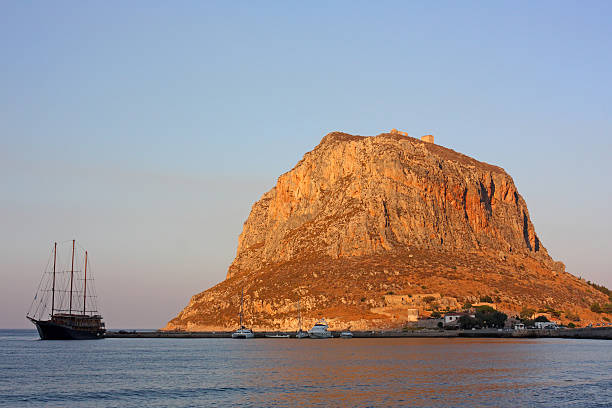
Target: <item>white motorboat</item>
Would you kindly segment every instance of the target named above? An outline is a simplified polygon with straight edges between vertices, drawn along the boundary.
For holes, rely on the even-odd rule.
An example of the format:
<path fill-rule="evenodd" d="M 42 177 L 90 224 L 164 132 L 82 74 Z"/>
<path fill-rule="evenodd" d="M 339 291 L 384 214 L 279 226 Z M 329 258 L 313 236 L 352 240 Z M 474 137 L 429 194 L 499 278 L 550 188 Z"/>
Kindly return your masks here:
<path fill-rule="evenodd" d="M 329 338 L 333 337 L 331 332 L 328 331 L 328 325 L 325 320 L 326 319 L 322 319 L 315 323 L 315 324 L 308 332 L 310 338 L 318 339 Z"/>
<path fill-rule="evenodd" d="M 237 339 L 245 339 L 254 338 L 254 333 L 243 325 L 243 303 L 244 291 L 242 291 L 241 299 L 240 316 L 240 328 L 233 333 L 232 334 L 232 338 Z"/>
<path fill-rule="evenodd" d="M 343 338 L 352 338 L 353 336 L 352 332 L 351 332 L 348 330 L 341 332 L 340 337 Z"/>

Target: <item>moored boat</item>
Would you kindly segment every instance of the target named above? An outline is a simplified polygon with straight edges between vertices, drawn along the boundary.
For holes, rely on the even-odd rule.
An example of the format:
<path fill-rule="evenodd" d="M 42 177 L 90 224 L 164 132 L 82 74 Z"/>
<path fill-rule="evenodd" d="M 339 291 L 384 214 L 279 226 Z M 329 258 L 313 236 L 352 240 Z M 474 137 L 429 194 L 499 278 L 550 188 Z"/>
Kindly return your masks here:
<path fill-rule="evenodd" d="M 92 277 L 87 275 L 88 271 L 88 254 L 85 250 L 83 278 L 80 271 L 75 269 L 75 240 L 72 240 L 71 270 L 58 270 L 58 261 L 57 243 L 54 243 L 53 252 L 53 267 L 52 271 L 45 270 L 38 289 L 29 311 L 26 316 L 36 327 L 41 340 L 75 340 L 100 339 L 104 337 L 105 331 L 105 325 L 95 305 L 95 296 Z M 83 280 L 82 290 L 75 287 L 75 280 Z"/>
<path fill-rule="evenodd" d="M 233 333 L 232 334 L 232 338 L 235 339 L 247 339 L 252 338 L 254 337 L 254 333 L 249 329 L 244 327 L 245 326 L 241 326 L 240 328 Z"/>
<path fill-rule="evenodd" d="M 341 331 L 340 337 L 343 338 L 352 338 L 353 336 L 352 332 L 349 331 L 351 330 L 347 330 L 342 332 Z"/>
<path fill-rule="evenodd" d="M 232 338 L 237 339 L 245 339 L 254 338 L 254 334 L 251 329 L 246 328 L 243 324 L 243 305 L 244 291 L 243 289 L 241 296 L 241 304 L 239 318 L 240 316 L 240 328 L 233 333 L 232 334 Z"/>
<path fill-rule="evenodd" d="M 300 302 L 298 299 L 298 316 L 299 328 L 296 334 L 296 338 L 300 339 L 309 337 L 309 334 L 306 332 L 302 330 L 302 322 L 301 315 Z"/>
<path fill-rule="evenodd" d="M 331 332 L 328 331 L 328 325 L 323 317 L 317 322 L 315 324 L 308 332 L 310 338 L 319 339 L 329 338 L 333 337 Z"/>

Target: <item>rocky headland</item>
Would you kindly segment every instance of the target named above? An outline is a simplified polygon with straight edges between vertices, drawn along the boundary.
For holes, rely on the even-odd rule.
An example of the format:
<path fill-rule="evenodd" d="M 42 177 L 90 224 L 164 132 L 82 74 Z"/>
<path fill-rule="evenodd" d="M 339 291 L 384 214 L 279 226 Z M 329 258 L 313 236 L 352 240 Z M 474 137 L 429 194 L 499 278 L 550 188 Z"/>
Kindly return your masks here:
<path fill-rule="evenodd" d="M 400 328 L 408 322 L 436 311 L 457 310 L 467 303 L 477 303 L 483 299 L 492 300 L 496 308 L 513 316 L 528 308 L 545 313 L 562 322 L 596 322 L 607 315 L 591 311 L 592 305 L 609 303 L 608 297 L 584 281 L 566 272 L 564 265 L 551 259 L 537 235 L 526 205 L 510 176 L 502 168 L 482 162 L 433 143 L 433 136 L 416 139 L 396 130 L 373 137 L 357 136 L 339 132 L 330 133 L 291 170 L 279 177 L 276 185 L 255 203 L 239 237 L 237 254 L 223 282 L 192 297 L 186 308 L 166 325 L 165 330 L 230 330 L 237 327 L 241 293 L 244 289 L 245 319 L 254 330 L 296 330 L 298 299 L 306 329 L 322 316 L 328 320 L 331 329 L 351 328 L 355 330 Z"/>

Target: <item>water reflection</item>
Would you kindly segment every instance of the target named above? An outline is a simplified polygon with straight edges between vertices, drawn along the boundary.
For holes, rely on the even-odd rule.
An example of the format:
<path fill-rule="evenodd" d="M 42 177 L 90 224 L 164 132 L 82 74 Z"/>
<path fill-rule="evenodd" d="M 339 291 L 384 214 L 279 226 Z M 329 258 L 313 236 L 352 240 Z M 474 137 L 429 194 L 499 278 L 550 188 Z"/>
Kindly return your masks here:
<path fill-rule="evenodd" d="M 101 341 L 65 342 L 31 341 L 36 337 L 34 331 L 14 333 L 0 330 L 0 407 L 188 407 L 211 406 L 417 406 L 498 407 L 537 406 L 608 407 L 612 400 L 612 342 L 595 340 L 531 339 L 332 339 L 327 340 L 261 339 L 242 341 L 227 339 L 106 339 Z"/>
<path fill-rule="evenodd" d="M 559 399 L 559 395 L 547 395 L 556 388 L 567 388 L 567 381 L 574 382 L 581 378 L 578 374 L 566 375 L 572 371 L 571 363 L 584 354 L 576 350 L 565 356 L 558 349 L 568 345 L 566 341 L 494 339 L 385 339 L 282 340 L 273 341 L 255 341 L 244 352 L 245 369 L 240 371 L 240 382 L 260 391 L 245 398 L 242 402 L 258 405 L 297 405 L 301 403 L 318 406 L 338 405 L 355 406 L 383 406 L 396 405 L 429 406 L 449 405 L 456 406 L 515 406 L 540 402 L 546 405 Z M 590 372 L 586 377 L 596 386 L 612 379 L 610 371 L 591 366 L 587 358 L 582 368 L 599 369 L 599 378 L 594 378 Z M 609 355 L 605 366 L 611 370 Z M 612 398 L 611 391 L 607 390 L 607 398 Z M 256 374 L 252 367 L 258 367 Z"/>

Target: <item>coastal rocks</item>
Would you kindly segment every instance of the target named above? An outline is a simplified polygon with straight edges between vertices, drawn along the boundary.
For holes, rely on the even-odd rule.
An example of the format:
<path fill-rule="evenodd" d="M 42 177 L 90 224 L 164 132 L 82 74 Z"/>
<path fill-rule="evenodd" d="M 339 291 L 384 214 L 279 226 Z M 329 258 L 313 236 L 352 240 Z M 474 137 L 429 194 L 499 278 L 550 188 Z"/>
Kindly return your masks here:
<path fill-rule="evenodd" d="M 602 294 L 565 271 L 564 265 L 551 259 L 536 233 L 527 208 L 512 179 L 502 168 L 484 163 L 433 143 L 433 137 L 424 141 L 395 132 L 367 138 L 334 131 L 324 137 L 314 150 L 305 154 L 293 169 L 279 177 L 276 185 L 255 203 L 239 237 L 236 257 L 228 269 L 226 280 L 212 288 L 193 297 L 187 307 L 165 329 L 200 330 L 231 329 L 237 325 L 240 291 L 245 290 L 245 313 L 254 329 L 295 329 L 298 299 L 306 325 L 326 316 L 332 329 L 350 326 L 364 328 L 399 326 L 413 318 L 413 308 L 421 316 L 436 308 L 442 310 L 455 308 L 461 303 L 484 295 L 494 297 L 500 308 L 516 313 L 526 306 L 555 308 L 572 316 L 588 311 L 591 302 L 606 302 Z M 424 293 L 435 293 L 440 298 L 429 305 L 409 307 L 389 303 L 394 295 L 416 296 Z"/>

